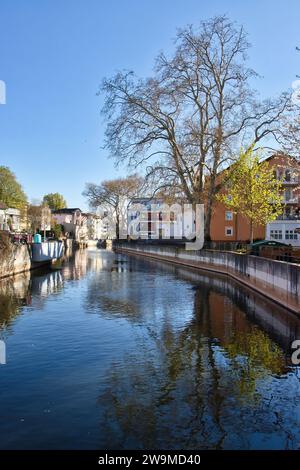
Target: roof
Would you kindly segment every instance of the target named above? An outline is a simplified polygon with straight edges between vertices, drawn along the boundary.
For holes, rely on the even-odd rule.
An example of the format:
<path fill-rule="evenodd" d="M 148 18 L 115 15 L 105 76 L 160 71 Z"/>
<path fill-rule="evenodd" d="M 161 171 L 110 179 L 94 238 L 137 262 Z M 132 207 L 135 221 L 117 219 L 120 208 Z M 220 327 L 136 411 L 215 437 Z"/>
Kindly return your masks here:
<path fill-rule="evenodd" d="M 52 213 L 57 214 L 61 214 L 59 213 L 66 214 L 72 214 L 77 211 L 78 211 L 82 212 L 80 208 L 61 208 L 63 209 L 52 210 Z"/>
<path fill-rule="evenodd" d="M 297 165 L 300 165 L 300 163 L 296 158 L 292 156 L 279 151 L 277 153 L 273 153 L 273 154 L 267 157 L 260 160 L 260 164 L 271 160 L 278 157 L 284 158 L 287 160 L 289 160 Z M 235 163 L 235 161 L 232 162 L 232 163 L 224 168 L 220 169 L 218 172 L 218 176 L 222 175 L 222 173 L 230 169 Z M 209 175 L 207 175 L 207 178 L 209 178 Z"/>
<path fill-rule="evenodd" d="M 82 215 L 88 217 L 99 218 L 101 217 L 97 214 L 89 212 L 82 212 Z"/>
<path fill-rule="evenodd" d="M 299 160 L 295 157 L 284 153 L 283 152 L 279 152 L 271 155 L 262 160 L 261 162 L 269 161 L 277 157 L 282 157 L 288 160 L 290 160 L 297 165 L 300 165 L 300 164 Z"/>

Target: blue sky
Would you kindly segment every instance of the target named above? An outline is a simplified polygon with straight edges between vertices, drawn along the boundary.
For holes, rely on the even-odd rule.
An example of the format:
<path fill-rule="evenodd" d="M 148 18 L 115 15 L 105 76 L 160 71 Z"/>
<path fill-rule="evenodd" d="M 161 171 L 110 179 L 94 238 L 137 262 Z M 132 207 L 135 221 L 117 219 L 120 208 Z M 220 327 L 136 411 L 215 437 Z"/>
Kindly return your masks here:
<path fill-rule="evenodd" d="M 69 206 L 87 207 L 81 193 L 86 181 L 96 182 L 124 174 L 126 170 L 116 170 L 106 152 L 102 150 L 104 125 L 100 116 L 101 98 L 96 96 L 98 86 L 104 76 L 109 76 L 119 69 L 132 69 L 141 75 L 150 75 L 154 58 L 160 50 L 171 51 L 176 28 L 219 14 L 225 14 L 246 27 L 251 44 L 249 64 L 263 77 L 255 85 L 263 97 L 275 95 L 289 88 L 297 72 L 300 76 L 300 53 L 295 52 L 295 46 L 300 44 L 300 2 L 295 0 L 278 1 L 260 0 L 209 0 L 109 0 L 0 0 L 0 79 L 7 83 L 7 104 L 0 106 L 0 165 L 7 165 L 13 170 L 30 198 L 41 198 L 45 193 L 58 191 L 64 194 Z"/>

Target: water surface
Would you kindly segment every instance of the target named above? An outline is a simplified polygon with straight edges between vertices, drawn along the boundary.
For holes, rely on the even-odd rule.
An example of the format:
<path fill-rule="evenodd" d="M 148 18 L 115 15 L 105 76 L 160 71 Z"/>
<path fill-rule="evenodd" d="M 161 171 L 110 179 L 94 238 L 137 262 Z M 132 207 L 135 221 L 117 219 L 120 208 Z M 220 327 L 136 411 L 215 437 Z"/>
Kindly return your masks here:
<path fill-rule="evenodd" d="M 5 449 L 107 449 L 121 448 L 158 449 L 300 449 L 300 371 L 290 365 L 290 343 L 300 336 L 300 321 L 287 311 L 221 277 L 204 274 L 162 263 L 100 250 L 77 251 L 73 260 L 68 260 L 56 269 L 32 272 L 0 282 L 0 339 L 5 341 L 7 349 L 7 365 L 0 365 L 0 448 Z"/>

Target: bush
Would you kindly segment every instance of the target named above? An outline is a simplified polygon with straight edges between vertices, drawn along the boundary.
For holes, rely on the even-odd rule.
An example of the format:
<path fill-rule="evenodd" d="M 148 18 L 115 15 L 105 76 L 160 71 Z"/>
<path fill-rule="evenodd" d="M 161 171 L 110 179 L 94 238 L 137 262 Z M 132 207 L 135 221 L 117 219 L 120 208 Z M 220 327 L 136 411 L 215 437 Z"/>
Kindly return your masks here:
<path fill-rule="evenodd" d="M 55 239 L 56 237 L 57 239 L 61 237 L 62 233 L 62 228 L 60 224 L 55 224 L 52 229 Z"/>
<path fill-rule="evenodd" d="M 3 251 L 8 251 L 11 246 L 11 240 L 10 235 L 6 232 L 1 231 L 0 234 L 0 250 Z"/>

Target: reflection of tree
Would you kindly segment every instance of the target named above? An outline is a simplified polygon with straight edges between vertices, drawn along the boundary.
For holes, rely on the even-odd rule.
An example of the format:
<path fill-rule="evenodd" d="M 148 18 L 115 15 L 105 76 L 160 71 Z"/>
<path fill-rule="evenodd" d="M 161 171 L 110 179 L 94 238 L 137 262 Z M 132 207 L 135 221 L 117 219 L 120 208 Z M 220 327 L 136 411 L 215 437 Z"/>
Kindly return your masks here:
<path fill-rule="evenodd" d="M 266 334 L 252 325 L 246 335 L 241 336 L 237 333 L 233 333 L 230 342 L 224 346 L 232 360 L 237 374 L 237 381 L 241 392 L 241 396 L 243 396 L 255 393 L 257 381 L 270 373 L 279 375 L 283 373 L 285 368 L 285 359 L 281 349 L 275 344 L 274 344 Z"/>
<path fill-rule="evenodd" d="M 264 333 L 249 322 L 246 315 L 228 301 L 227 297 L 221 296 L 202 286 L 195 290 L 193 319 L 176 331 L 162 313 L 160 330 L 149 324 L 147 337 L 143 334 L 137 340 L 136 353 L 129 354 L 112 366 L 105 381 L 107 387 L 99 396 L 102 436 L 101 446 L 112 448 L 200 448 L 249 447 L 252 433 L 266 432 L 271 434 L 275 430 L 273 413 L 264 400 L 252 400 L 259 395 L 259 388 L 271 383 L 272 374 L 282 374 L 285 370 L 284 356 L 278 346 Z M 287 424 L 280 423 L 281 428 Z"/>
<path fill-rule="evenodd" d="M 16 316 L 20 314 L 20 310 L 23 305 L 27 305 L 30 301 L 30 291 L 29 287 L 30 273 L 25 273 L 13 277 L 13 278 L 2 279 L 0 282 L 0 330 L 6 330 L 10 328 Z"/>
<path fill-rule="evenodd" d="M 147 260 L 147 264 L 152 265 L 163 272 L 168 272 L 182 280 L 186 280 L 196 285 L 200 285 L 219 295 L 220 299 L 226 296 L 228 303 L 228 313 L 230 314 L 232 306 L 233 305 L 252 322 L 260 326 L 262 330 L 267 332 L 268 336 L 278 344 L 289 354 L 292 341 L 299 338 L 300 334 L 300 319 L 279 305 L 274 306 L 274 303 L 252 291 L 242 288 L 232 280 L 229 280 L 223 276 L 219 276 L 206 272 L 191 270 L 183 267 L 179 267 L 154 260 Z M 228 325 L 228 331 L 231 335 L 231 329 L 230 322 L 226 322 Z M 226 302 L 220 308 L 226 308 Z M 218 331 L 216 337 L 221 333 Z"/>

